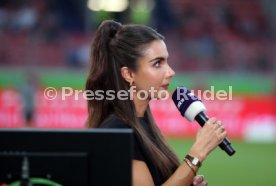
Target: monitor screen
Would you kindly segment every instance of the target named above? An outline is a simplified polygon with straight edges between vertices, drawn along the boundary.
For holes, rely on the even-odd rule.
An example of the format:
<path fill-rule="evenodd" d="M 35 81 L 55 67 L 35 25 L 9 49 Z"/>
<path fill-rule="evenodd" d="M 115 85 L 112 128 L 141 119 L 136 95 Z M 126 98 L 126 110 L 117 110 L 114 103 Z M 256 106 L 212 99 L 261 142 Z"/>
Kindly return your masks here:
<path fill-rule="evenodd" d="M 131 185 L 131 168 L 132 146 L 132 136 L 133 134 L 131 129 L 94 129 L 62 130 L 30 129 L 0 129 L 0 185 L 9 185 L 13 186 L 20 185 L 29 185 L 30 182 L 32 185 L 71 186 L 88 186 L 92 185 L 107 186 L 114 185 L 127 186 Z"/>

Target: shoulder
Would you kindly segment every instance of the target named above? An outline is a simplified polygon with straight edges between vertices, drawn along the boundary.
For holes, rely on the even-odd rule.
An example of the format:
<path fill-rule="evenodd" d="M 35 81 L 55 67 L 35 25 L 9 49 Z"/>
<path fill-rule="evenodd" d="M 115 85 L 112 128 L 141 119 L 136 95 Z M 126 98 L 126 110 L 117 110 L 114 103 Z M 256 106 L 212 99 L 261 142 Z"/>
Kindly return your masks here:
<path fill-rule="evenodd" d="M 113 115 L 111 115 L 104 120 L 101 125 L 100 128 L 130 128 L 128 124 L 118 117 L 112 114 Z"/>
<path fill-rule="evenodd" d="M 108 116 L 102 123 L 100 127 L 101 128 L 131 128 L 128 124 L 118 117 L 112 114 L 113 115 Z M 138 137 L 136 132 L 134 130 L 133 147 L 134 151 L 133 153 L 133 157 L 132 159 L 136 160 L 145 161 L 144 150 L 144 146 L 142 140 Z"/>

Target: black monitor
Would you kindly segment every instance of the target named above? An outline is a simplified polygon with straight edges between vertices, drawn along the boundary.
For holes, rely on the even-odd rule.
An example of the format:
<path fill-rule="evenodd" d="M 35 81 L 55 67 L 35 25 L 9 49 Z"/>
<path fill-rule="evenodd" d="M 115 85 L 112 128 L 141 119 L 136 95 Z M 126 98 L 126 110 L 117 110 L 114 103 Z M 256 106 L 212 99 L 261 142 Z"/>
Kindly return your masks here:
<path fill-rule="evenodd" d="M 5 184 L 12 186 L 27 185 L 31 182 L 33 186 L 37 185 L 66 186 L 109 186 L 114 185 L 127 186 L 131 186 L 131 167 L 132 145 L 132 137 L 133 133 L 131 129 L 95 129 L 63 130 L 29 129 L 0 129 L 0 185 Z"/>

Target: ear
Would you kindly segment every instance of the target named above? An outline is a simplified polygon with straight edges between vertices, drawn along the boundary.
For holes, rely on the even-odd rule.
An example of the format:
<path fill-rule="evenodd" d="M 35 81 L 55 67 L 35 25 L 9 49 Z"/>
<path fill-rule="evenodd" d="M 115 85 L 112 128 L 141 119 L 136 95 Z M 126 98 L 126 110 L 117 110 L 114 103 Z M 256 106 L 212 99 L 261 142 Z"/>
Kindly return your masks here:
<path fill-rule="evenodd" d="M 124 79 L 129 83 L 133 83 L 134 81 L 134 74 L 129 68 L 124 66 L 124 67 L 121 68 L 121 74 L 123 78 Z"/>

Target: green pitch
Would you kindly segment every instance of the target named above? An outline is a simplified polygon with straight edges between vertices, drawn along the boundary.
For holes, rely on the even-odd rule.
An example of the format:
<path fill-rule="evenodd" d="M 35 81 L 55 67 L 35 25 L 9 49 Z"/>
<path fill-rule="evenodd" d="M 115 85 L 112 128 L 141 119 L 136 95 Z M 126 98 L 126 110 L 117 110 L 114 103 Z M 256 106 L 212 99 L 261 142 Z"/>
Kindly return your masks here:
<path fill-rule="evenodd" d="M 230 157 L 223 151 L 219 147 L 212 152 L 204 162 L 198 173 L 204 175 L 210 186 L 243 186 L 247 185 L 254 186 L 276 186 L 276 143 L 248 143 L 240 141 L 232 141 L 232 144 L 237 153 Z M 168 141 L 171 146 L 174 150 L 180 159 L 182 160 L 192 144 L 192 140 L 180 139 L 169 139 Z"/>
<path fill-rule="evenodd" d="M 244 94 L 269 94 L 275 90 L 273 90 L 275 79 L 272 75 L 268 75 L 264 76 L 261 74 L 244 74 L 240 75 L 233 73 L 218 73 L 214 74 L 213 72 L 206 73 L 200 72 L 187 72 L 183 73 L 177 73 L 173 79 L 169 88 L 171 92 L 178 86 L 182 85 L 187 87 L 191 89 L 195 86 L 202 83 L 206 86 L 206 89 L 210 89 L 211 85 L 215 87 L 215 91 L 220 90 L 228 90 L 229 86 L 232 86 L 233 93 Z M 35 71 L 37 76 L 36 80 L 40 83 L 41 87 L 53 87 L 57 88 L 66 87 L 71 87 L 77 89 L 84 89 L 85 85 L 85 81 L 87 76 L 87 70 L 53 69 L 39 69 Z M 26 73 L 21 69 L 0 69 L 0 88 L 15 87 L 19 86 L 25 78 Z"/>

